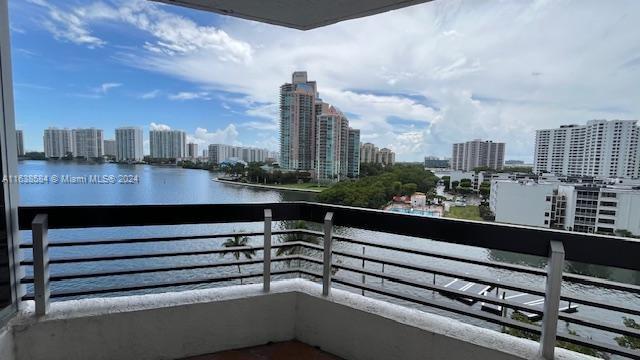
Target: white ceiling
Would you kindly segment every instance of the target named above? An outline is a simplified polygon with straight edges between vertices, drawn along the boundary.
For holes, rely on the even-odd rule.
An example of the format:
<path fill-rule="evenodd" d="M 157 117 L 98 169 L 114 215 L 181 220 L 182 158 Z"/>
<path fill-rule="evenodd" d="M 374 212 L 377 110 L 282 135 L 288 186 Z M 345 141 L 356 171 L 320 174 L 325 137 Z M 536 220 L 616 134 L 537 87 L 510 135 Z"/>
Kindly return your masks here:
<path fill-rule="evenodd" d="M 218 13 L 302 30 L 307 30 L 331 24 L 350 19 L 367 16 L 433 0 L 153 0 L 170 4 L 194 8 Z"/>

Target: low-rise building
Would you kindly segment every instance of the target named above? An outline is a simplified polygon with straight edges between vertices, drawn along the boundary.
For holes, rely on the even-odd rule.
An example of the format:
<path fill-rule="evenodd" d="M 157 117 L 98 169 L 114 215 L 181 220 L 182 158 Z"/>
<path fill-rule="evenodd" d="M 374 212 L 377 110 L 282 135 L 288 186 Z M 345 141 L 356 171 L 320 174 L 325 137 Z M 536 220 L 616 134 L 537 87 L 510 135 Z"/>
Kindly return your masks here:
<path fill-rule="evenodd" d="M 411 206 L 414 208 L 422 208 L 426 207 L 427 203 L 426 202 L 426 195 L 421 192 L 417 192 L 411 195 Z"/>

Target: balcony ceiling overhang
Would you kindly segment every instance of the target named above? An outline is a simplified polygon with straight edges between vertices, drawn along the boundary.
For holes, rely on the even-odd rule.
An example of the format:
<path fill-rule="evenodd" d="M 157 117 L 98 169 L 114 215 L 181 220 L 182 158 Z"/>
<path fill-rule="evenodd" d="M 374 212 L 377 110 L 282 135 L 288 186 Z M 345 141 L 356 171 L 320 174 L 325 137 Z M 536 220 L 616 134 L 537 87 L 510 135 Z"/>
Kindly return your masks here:
<path fill-rule="evenodd" d="M 153 0 L 165 3 L 193 8 L 281 26 L 303 30 L 313 29 L 346 20 L 363 17 L 422 3 L 433 0 Z"/>

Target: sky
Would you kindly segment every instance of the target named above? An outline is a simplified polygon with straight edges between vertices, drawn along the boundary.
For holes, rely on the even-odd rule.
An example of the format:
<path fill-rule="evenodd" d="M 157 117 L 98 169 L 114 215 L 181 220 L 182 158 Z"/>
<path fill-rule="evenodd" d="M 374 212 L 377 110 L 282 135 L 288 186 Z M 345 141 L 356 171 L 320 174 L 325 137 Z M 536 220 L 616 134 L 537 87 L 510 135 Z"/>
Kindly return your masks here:
<path fill-rule="evenodd" d="M 105 130 L 105 139 L 114 138 L 114 129 L 121 126 L 142 126 L 148 148 L 148 129 L 168 127 L 187 131 L 189 141 L 201 144 L 222 143 L 278 149 L 278 110 L 279 86 L 290 81 L 292 71 L 307 70 L 310 79 L 317 81 L 321 98 L 344 111 L 352 127 L 361 129 L 361 140 L 394 150 L 398 161 L 420 161 L 425 155 L 451 156 L 451 144 L 479 138 L 506 142 L 506 158 L 532 162 L 536 129 L 556 127 L 562 124 L 581 124 L 591 119 L 640 119 L 640 0 L 557 0 L 439 0 L 365 18 L 351 20 L 313 30 L 302 31 L 142 0 L 9 0 L 16 124 L 24 133 L 26 150 L 41 150 L 44 127 L 97 127 Z"/>

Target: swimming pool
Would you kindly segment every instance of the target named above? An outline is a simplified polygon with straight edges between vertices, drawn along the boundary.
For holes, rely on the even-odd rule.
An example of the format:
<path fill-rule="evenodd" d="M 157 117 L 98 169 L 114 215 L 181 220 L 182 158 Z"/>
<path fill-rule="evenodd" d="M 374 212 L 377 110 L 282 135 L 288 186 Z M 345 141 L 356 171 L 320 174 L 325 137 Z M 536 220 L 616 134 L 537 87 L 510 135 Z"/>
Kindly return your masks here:
<path fill-rule="evenodd" d="M 441 217 L 440 212 L 431 210 L 425 210 L 413 209 L 397 207 L 393 207 L 386 210 L 388 211 L 402 213 L 410 214 L 414 215 L 430 217 Z"/>

